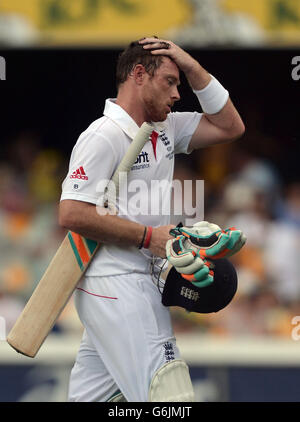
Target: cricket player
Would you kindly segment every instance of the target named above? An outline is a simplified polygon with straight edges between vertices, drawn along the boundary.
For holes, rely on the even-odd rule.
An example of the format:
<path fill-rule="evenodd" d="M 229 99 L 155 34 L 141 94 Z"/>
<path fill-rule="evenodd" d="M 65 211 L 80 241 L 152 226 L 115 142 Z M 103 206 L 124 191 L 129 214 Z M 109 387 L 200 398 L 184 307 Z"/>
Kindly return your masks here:
<path fill-rule="evenodd" d="M 171 193 L 170 186 L 173 176 L 175 154 L 189 154 L 194 150 L 239 139 L 244 132 L 244 125 L 225 88 L 190 55 L 173 42 L 151 37 L 132 42 L 119 57 L 116 71 L 117 89 L 117 98 L 106 100 L 103 116 L 92 123 L 80 136 L 72 152 L 68 173 L 63 183 L 59 215 L 60 225 L 85 237 L 103 243 L 75 292 L 75 304 L 84 328 L 84 332 L 77 358 L 71 373 L 69 387 L 69 401 L 95 402 L 116 401 L 142 402 L 151 401 L 193 401 L 193 393 L 187 365 L 181 358 L 172 329 L 169 308 L 162 304 L 161 295 L 151 278 L 151 257 L 166 258 L 166 243 L 174 238 L 170 233 L 170 216 L 162 213 L 151 213 L 151 209 L 169 202 Z M 118 216 L 106 212 L 103 203 L 101 181 L 110 179 L 143 121 L 153 123 L 154 132 L 128 175 L 127 185 L 131 187 L 118 203 Z M 184 73 L 199 103 L 199 111 L 172 112 L 172 107 L 180 98 L 178 87 L 180 83 L 180 72 Z M 150 191 L 152 180 L 168 181 L 161 196 Z M 191 277 L 203 266 L 203 260 L 195 256 Z M 142 201 L 134 200 L 137 193 L 133 187 L 138 185 L 143 186 Z M 191 284 L 199 281 L 196 275 Z"/>

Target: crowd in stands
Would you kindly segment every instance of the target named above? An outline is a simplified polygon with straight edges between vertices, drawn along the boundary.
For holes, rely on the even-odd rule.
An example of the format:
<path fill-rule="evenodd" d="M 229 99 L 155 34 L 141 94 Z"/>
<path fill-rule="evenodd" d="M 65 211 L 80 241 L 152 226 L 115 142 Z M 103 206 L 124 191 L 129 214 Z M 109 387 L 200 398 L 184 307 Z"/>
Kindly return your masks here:
<path fill-rule="evenodd" d="M 244 231 L 247 237 L 247 244 L 232 260 L 237 270 L 239 282 L 236 296 L 227 308 L 215 314 L 208 315 L 189 313 L 179 308 L 171 308 L 175 332 L 195 332 L 229 336 L 278 336 L 286 338 L 291 336 L 293 316 L 300 315 L 300 258 L 299 254 L 300 230 L 300 181 L 284 181 L 279 170 L 266 160 L 247 152 L 240 147 L 226 145 L 202 151 L 198 163 L 192 168 L 179 158 L 175 170 L 174 179 L 204 179 L 204 220 L 213 222 L 224 228 L 235 226 Z M 39 141 L 30 133 L 22 133 L 8 145 L 6 156 L 0 162 L 0 315 L 5 319 L 8 331 L 14 322 L 37 284 L 66 233 L 57 223 L 57 213 L 62 181 L 66 173 L 69 159 L 58 149 L 49 149 L 40 146 Z M 79 332 L 82 328 L 71 300 L 54 328 L 55 333 L 72 333 Z M 224 158 L 232 157 L 234 152 L 234 165 Z"/>

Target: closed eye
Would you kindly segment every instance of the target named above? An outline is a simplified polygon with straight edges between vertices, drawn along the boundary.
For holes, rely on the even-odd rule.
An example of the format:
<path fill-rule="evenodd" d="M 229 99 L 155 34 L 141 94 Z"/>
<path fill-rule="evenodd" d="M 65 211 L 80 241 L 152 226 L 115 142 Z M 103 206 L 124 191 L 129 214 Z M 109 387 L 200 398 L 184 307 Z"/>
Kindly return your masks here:
<path fill-rule="evenodd" d="M 178 78 L 168 77 L 167 79 L 169 87 L 170 86 L 171 86 L 175 84 L 178 86 L 180 85 L 180 82 L 176 79 Z"/>

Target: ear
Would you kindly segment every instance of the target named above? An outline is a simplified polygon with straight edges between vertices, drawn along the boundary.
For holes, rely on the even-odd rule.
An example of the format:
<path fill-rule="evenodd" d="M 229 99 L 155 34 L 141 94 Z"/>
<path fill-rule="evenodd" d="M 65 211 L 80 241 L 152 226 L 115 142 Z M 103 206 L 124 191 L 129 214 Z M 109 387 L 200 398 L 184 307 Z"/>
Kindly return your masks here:
<path fill-rule="evenodd" d="M 147 73 L 144 66 L 141 64 L 137 64 L 134 68 L 132 72 L 132 75 L 136 84 L 141 85 L 144 81 L 147 74 Z"/>

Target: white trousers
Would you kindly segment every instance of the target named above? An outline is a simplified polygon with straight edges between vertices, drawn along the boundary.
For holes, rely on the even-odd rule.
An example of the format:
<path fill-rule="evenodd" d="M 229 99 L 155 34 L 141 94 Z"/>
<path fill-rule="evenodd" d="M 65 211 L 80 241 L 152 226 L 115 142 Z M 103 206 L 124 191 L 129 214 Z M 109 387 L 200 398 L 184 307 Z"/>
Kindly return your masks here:
<path fill-rule="evenodd" d="M 154 373 L 163 365 L 171 360 L 180 358 L 172 328 L 169 310 L 161 304 L 161 295 L 152 280 L 150 275 L 144 274 L 125 274 L 125 275 L 105 277 L 86 277 L 77 288 L 75 295 L 75 303 L 78 314 L 85 328 L 77 358 L 71 373 L 69 387 L 69 401 L 100 402 L 107 401 L 117 390 L 121 390 L 127 401 L 132 402 L 147 402 L 149 387 Z"/>

